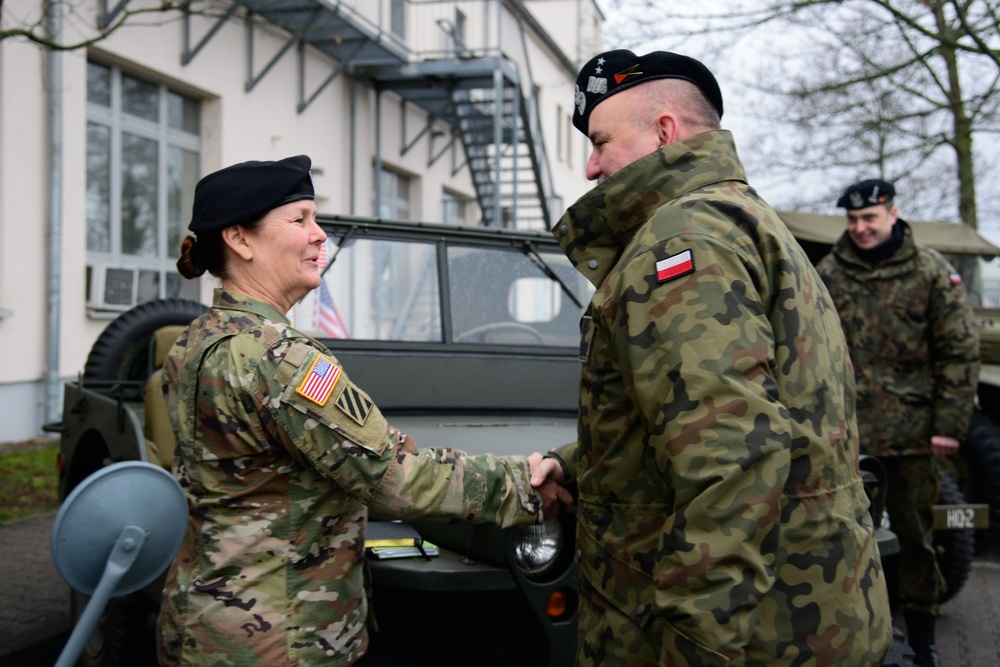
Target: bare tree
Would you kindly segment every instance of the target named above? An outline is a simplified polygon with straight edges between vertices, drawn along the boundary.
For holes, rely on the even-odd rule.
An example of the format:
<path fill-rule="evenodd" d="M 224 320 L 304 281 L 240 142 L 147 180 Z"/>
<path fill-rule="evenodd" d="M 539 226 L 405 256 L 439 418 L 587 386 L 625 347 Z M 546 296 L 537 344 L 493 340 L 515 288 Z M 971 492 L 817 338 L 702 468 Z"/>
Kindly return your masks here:
<path fill-rule="evenodd" d="M 781 128 L 782 137 L 754 143 L 771 171 L 797 181 L 809 178 L 817 187 L 803 187 L 795 206 L 814 209 L 829 205 L 838 190 L 853 179 L 878 176 L 896 181 L 909 209 L 921 218 L 958 218 L 971 227 L 978 228 L 977 177 L 993 167 L 988 157 L 975 154 L 973 138 L 985 138 L 998 130 L 1000 95 L 1000 0 L 734 0 L 693 14 L 664 3 L 644 0 L 609 0 L 607 7 L 611 40 L 620 44 L 657 43 L 665 48 L 732 49 L 739 43 L 761 61 L 756 80 L 746 85 L 764 96 L 756 114 L 766 132 Z"/>
<path fill-rule="evenodd" d="M 84 48 L 102 41 L 127 25 L 161 25 L 166 21 L 179 19 L 185 14 L 222 15 L 223 11 L 218 8 L 219 3 L 202 0 L 162 0 L 158 3 L 146 4 L 139 6 L 126 0 L 109 0 L 102 4 L 100 0 L 43 0 L 39 2 L 25 3 L 18 8 L 11 9 L 10 4 L 0 0 L 0 41 L 11 38 L 21 38 L 51 51 L 70 51 Z M 56 37 L 52 36 L 49 21 L 53 9 L 60 9 L 65 27 L 63 35 Z M 94 6 L 109 11 L 99 11 L 95 25 L 92 10 Z"/>

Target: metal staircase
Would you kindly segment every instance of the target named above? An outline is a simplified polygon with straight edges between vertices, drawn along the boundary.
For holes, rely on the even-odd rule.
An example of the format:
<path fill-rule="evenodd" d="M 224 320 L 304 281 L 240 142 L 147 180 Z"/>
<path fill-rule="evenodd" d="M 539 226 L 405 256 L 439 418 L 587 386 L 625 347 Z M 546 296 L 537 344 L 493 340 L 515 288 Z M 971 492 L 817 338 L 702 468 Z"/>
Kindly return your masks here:
<path fill-rule="evenodd" d="M 520 94 L 520 86 L 504 86 L 500 88 L 470 89 L 456 89 L 452 95 L 455 117 L 482 212 L 484 226 L 520 228 L 546 228 L 549 219 L 548 202 L 540 176 L 542 168 L 524 112 L 529 107 Z"/>
<path fill-rule="evenodd" d="M 358 73 L 367 76 L 381 89 L 392 91 L 427 111 L 431 120 L 440 119 L 450 124 L 461 140 L 470 172 L 482 213 L 482 223 L 487 226 L 548 229 L 553 194 L 533 98 L 523 94 L 518 73 L 510 61 L 500 56 L 452 61 L 438 60 L 403 65 L 360 68 Z"/>
<path fill-rule="evenodd" d="M 549 229 L 558 198 L 554 193 L 537 112 L 525 42 L 525 23 L 533 21 L 519 0 L 488 0 L 478 7 L 485 13 L 512 12 L 521 35 L 510 43 L 520 65 L 501 46 L 498 29 L 495 43 L 476 47 L 467 45 L 455 21 L 442 17 L 460 3 L 411 0 L 236 0 L 230 5 L 216 5 L 220 10 L 186 14 L 183 64 L 192 61 L 226 21 L 244 20 L 248 27 L 247 71 L 246 91 L 252 90 L 293 46 L 298 46 L 300 90 L 298 110 L 302 113 L 333 79 L 346 72 L 380 90 L 394 92 L 427 112 L 426 134 L 437 120 L 449 123 L 464 146 L 466 164 L 470 169 L 484 226 Z M 253 63 L 253 23 L 263 20 L 288 32 L 287 42 L 265 63 Z M 329 75 L 313 91 L 306 90 L 306 45 L 326 53 L 332 60 Z M 101 24 L 110 22 L 130 0 L 120 0 L 114 8 L 102 0 Z M 435 51 L 421 51 L 415 44 L 433 34 L 440 38 Z M 197 16 L 200 27 L 193 29 L 192 16 Z M 205 20 L 215 21 L 206 30 Z"/>

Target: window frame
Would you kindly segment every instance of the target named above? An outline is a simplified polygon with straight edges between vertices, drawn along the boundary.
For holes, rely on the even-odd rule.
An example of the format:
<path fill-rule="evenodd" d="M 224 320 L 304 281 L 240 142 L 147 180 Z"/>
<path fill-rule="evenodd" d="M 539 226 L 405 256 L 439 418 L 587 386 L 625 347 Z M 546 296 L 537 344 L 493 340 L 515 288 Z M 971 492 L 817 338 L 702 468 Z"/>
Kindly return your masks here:
<path fill-rule="evenodd" d="M 155 276 L 155 296 L 148 295 L 149 285 L 145 285 L 145 294 L 136 296 L 135 302 L 171 296 L 193 296 L 201 291 L 197 280 L 190 287 L 179 281 L 176 271 L 177 249 L 169 242 L 171 237 L 170 194 L 171 160 L 174 150 L 193 154 L 196 162 L 190 193 L 181 199 L 188 201 L 193 197 L 193 185 L 199 177 L 203 152 L 201 133 L 203 108 L 200 100 L 167 85 L 136 74 L 119 66 L 88 57 L 88 88 L 91 74 L 90 65 L 104 68 L 109 74 L 109 107 L 86 98 L 87 149 L 88 157 L 92 146 L 89 138 L 91 126 L 103 128 L 110 134 L 107 149 L 108 201 L 102 203 L 109 208 L 106 225 L 108 249 L 91 249 L 89 228 L 85 234 L 86 261 L 88 266 L 88 307 L 92 310 L 104 310 L 101 299 L 90 299 L 96 267 L 110 267 L 138 270 L 136 281 Z M 153 254 L 131 254 L 123 251 L 123 172 L 126 162 L 123 152 L 127 135 L 156 143 L 156 160 L 155 208 L 153 216 L 155 250 Z M 124 109 L 124 77 L 130 77 L 156 88 L 157 121 L 153 121 L 127 113 Z M 170 109 L 173 94 L 199 105 L 194 116 L 198 121 L 197 133 L 171 126 Z M 177 236 L 182 239 L 189 212 L 183 202 L 176 215 Z M 90 220 L 90 201 L 84 210 L 86 219 Z M 88 164 L 86 179 L 89 200 L 90 176 Z M 185 179 L 181 164 L 182 184 Z"/>

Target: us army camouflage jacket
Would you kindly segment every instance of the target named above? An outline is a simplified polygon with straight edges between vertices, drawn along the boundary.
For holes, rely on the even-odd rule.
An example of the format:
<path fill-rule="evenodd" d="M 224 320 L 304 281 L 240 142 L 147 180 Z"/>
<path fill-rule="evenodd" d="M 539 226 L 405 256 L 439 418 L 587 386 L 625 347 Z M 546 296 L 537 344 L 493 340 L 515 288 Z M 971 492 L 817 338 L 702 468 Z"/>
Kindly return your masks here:
<path fill-rule="evenodd" d="M 859 477 L 853 373 L 837 314 L 813 267 L 772 209 L 750 188 L 728 131 L 702 133 L 668 146 L 624 168 L 575 203 L 553 230 L 569 258 L 597 288 L 582 325 L 582 370 L 578 442 L 555 452 L 578 488 L 578 553 L 581 576 L 597 598 L 596 612 L 581 612 L 580 664 L 733 665 L 877 665 L 891 643 L 890 613 L 866 497 Z"/>
<path fill-rule="evenodd" d="M 235 293 L 216 290 L 213 307 L 184 332 L 166 359 L 164 389 L 177 440 L 174 472 L 186 492 L 191 518 L 183 545 L 168 574 L 160 620 L 160 665 L 349 665 L 365 651 L 368 642 L 362 560 L 368 506 L 394 518 L 429 517 L 511 525 L 540 522 L 539 498 L 530 491 L 526 459 L 470 455 L 450 449 L 417 449 L 411 439 L 389 426 L 369 396 L 353 384 L 322 344 L 301 335 L 272 307 Z"/>
<path fill-rule="evenodd" d="M 979 338 L 959 275 L 937 251 L 915 245 L 910 227 L 902 220 L 896 221 L 905 229 L 902 245 L 891 257 L 874 267 L 865 263 L 855 252 L 846 232 L 817 267 L 833 298 L 840 315 L 855 366 L 858 395 L 858 420 L 862 451 L 881 456 L 930 455 L 930 437 L 943 434 L 964 441 L 973 407 L 979 369 Z"/>

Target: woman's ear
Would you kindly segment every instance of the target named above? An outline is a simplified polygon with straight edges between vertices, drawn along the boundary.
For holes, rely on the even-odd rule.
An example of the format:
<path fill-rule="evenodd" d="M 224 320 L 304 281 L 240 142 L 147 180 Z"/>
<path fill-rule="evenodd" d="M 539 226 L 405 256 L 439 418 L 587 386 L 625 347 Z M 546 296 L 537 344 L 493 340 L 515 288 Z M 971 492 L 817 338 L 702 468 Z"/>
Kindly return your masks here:
<path fill-rule="evenodd" d="M 253 258 L 253 249 L 249 242 L 247 235 L 247 230 L 240 225 L 233 225 L 222 230 L 222 237 L 227 246 L 243 260 L 248 261 Z"/>

